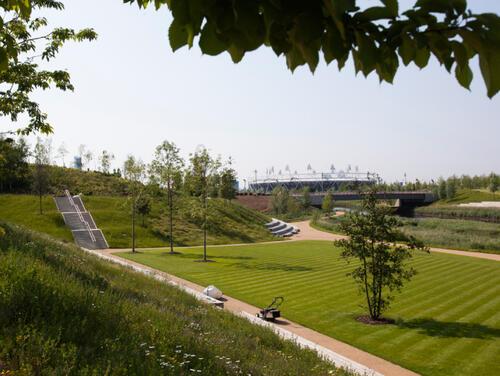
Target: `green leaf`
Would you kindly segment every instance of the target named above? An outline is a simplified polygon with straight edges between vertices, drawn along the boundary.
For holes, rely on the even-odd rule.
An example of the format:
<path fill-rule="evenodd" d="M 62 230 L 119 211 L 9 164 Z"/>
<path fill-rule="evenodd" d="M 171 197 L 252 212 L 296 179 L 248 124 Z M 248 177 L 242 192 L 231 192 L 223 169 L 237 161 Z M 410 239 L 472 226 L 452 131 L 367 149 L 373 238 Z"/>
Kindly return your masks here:
<path fill-rule="evenodd" d="M 357 69 L 362 71 L 365 77 L 375 69 L 377 61 L 378 55 L 378 51 L 373 39 L 370 38 L 363 33 L 359 32 L 355 32 L 358 49 L 356 56 L 357 64 Z"/>
<path fill-rule="evenodd" d="M 385 44 L 383 44 L 380 49 L 380 59 L 376 66 L 376 70 L 379 77 L 380 81 L 385 81 L 392 84 L 396 73 L 399 66 L 399 60 L 397 55 L 392 48 Z"/>
<path fill-rule="evenodd" d="M 417 49 L 415 55 L 414 62 L 420 69 L 424 68 L 428 64 L 430 57 L 430 49 L 425 46 L 422 47 Z"/>
<path fill-rule="evenodd" d="M 356 0 L 330 0 L 331 3 L 336 12 L 340 13 L 349 12 L 353 12 L 359 9 L 356 5 Z"/>
<path fill-rule="evenodd" d="M 0 48 L 0 71 L 4 71 L 8 69 L 8 56 L 5 49 L 1 47 Z"/>
<path fill-rule="evenodd" d="M 449 12 L 453 10 L 452 4 L 451 4 L 450 0 L 418 0 L 416 4 L 415 3 L 415 7 L 419 7 L 428 12 L 445 13 Z"/>
<path fill-rule="evenodd" d="M 487 94 L 489 98 L 493 98 L 500 90 L 500 48 L 496 45 L 491 45 L 486 43 L 483 49 L 479 54 L 479 60 L 481 72 L 487 89 Z"/>
<path fill-rule="evenodd" d="M 245 52 L 245 50 L 232 44 L 227 50 L 231 57 L 233 62 L 236 63 L 240 62 L 244 56 Z"/>
<path fill-rule="evenodd" d="M 452 41 L 451 44 L 452 49 L 454 52 L 454 57 L 457 64 L 461 67 L 465 67 L 468 63 L 469 57 L 468 59 L 468 54 L 467 50 L 463 44 L 456 41 Z"/>
<path fill-rule="evenodd" d="M 384 19 L 389 19 L 393 17 L 393 13 L 388 8 L 384 7 L 370 7 L 365 10 L 361 13 L 359 13 L 356 17 L 361 21 L 374 21 Z"/>
<path fill-rule="evenodd" d="M 452 5 L 457 12 L 460 13 L 465 13 L 467 6 L 467 1 L 465 0 L 452 0 Z"/>
<path fill-rule="evenodd" d="M 174 52 L 180 48 L 188 44 L 188 33 L 185 27 L 179 23 L 178 19 L 174 19 L 169 28 L 168 36 L 171 47 Z"/>
<path fill-rule="evenodd" d="M 203 28 L 201 32 L 201 36 L 199 41 L 199 45 L 202 52 L 208 55 L 214 56 L 219 54 L 225 51 L 228 47 L 226 43 L 219 38 L 217 34 L 215 29 L 215 25 L 211 22 L 207 21 Z"/>
<path fill-rule="evenodd" d="M 399 7 L 398 0 L 382 0 L 382 2 L 391 13 L 393 17 L 397 17 L 399 13 Z"/>
<path fill-rule="evenodd" d="M 295 48 L 293 48 L 285 54 L 286 56 L 286 60 L 288 68 L 289 68 L 293 73 L 297 67 L 306 63 L 305 59 L 303 57 L 302 53 Z"/>
<path fill-rule="evenodd" d="M 333 22 L 327 25 L 326 31 L 323 36 L 322 45 L 323 52 L 325 60 L 328 65 L 331 61 L 336 60 L 338 61 L 339 70 L 342 69 L 347 59 L 349 54 L 350 48 L 346 46 L 344 41 L 339 31 Z"/>
<path fill-rule="evenodd" d="M 464 88 L 469 89 L 473 78 L 473 73 L 470 68 L 468 64 L 467 64 L 463 66 L 457 65 L 455 69 L 455 75 L 457 80 Z"/>
<path fill-rule="evenodd" d="M 429 38 L 429 45 L 432 52 L 436 57 L 440 63 L 440 64 L 444 64 L 448 71 L 451 69 L 450 60 L 452 64 L 454 59 L 451 59 L 451 50 L 450 43 L 447 38 L 440 34 L 430 34 L 428 38 Z"/>
<path fill-rule="evenodd" d="M 417 49 L 416 48 L 416 43 L 412 38 L 405 34 L 402 37 L 402 42 L 399 48 L 399 54 L 401 57 L 405 66 L 407 66 L 411 61 L 415 59 Z"/>

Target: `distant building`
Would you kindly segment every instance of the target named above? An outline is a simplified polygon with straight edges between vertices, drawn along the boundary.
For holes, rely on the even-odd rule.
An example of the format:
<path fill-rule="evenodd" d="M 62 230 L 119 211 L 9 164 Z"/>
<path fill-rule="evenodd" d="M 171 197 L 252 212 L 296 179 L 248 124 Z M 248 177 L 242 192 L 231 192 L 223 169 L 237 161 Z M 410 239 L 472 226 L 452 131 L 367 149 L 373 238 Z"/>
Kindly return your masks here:
<path fill-rule="evenodd" d="M 79 156 L 75 156 L 73 162 L 73 166 L 75 169 L 82 170 L 83 165 L 82 162 L 82 158 Z"/>
<path fill-rule="evenodd" d="M 281 186 L 286 188 L 291 191 L 298 191 L 306 187 L 312 192 L 343 191 L 354 190 L 363 185 L 371 185 L 377 183 L 377 174 L 368 172 L 349 172 L 340 171 L 338 172 L 318 173 L 314 172 L 308 173 L 282 173 L 270 175 L 263 177 L 248 178 L 248 190 L 255 193 L 259 193 L 270 194 L 275 187 Z"/>

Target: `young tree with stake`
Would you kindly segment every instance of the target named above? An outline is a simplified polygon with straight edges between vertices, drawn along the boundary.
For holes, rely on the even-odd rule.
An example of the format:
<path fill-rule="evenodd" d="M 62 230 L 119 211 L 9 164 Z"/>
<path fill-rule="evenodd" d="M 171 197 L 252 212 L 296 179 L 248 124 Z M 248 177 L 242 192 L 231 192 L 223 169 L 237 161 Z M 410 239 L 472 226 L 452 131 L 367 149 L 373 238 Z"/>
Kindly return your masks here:
<path fill-rule="evenodd" d="M 195 192 L 199 192 L 199 196 L 202 208 L 203 224 L 203 262 L 208 262 L 206 249 L 207 247 L 207 233 L 208 211 L 208 193 L 211 179 L 220 167 L 220 161 L 211 157 L 207 149 L 203 147 L 191 155 L 190 161 L 191 165 L 191 169 L 190 174 Z"/>
<path fill-rule="evenodd" d="M 156 148 L 155 157 L 150 166 L 150 174 L 155 181 L 157 181 L 162 188 L 166 189 L 167 193 L 167 197 L 169 214 L 169 232 L 170 254 L 174 254 L 173 224 L 174 198 L 179 187 L 177 186 L 180 180 L 179 177 L 181 175 L 184 162 L 180 155 L 180 149 L 172 142 L 165 141 Z"/>
<path fill-rule="evenodd" d="M 347 220 L 340 225 L 342 231 L 349 237 L 334 243 L 342 249 L 341 256 L 349 262 L 353 259 L 358 259 L 359 265 L 349 274 L 354 279 L 365 296 L 370 319 L 373 323 L 381 321 L 381 315 L 386 310 L 393 299 L 392 292 L 401 290 L 405 282 L 410 280 L 416 273 L 415 269 L 406 265 L 405 261 L 410 260 L 414 250 L 429 251 L 424 245 L 413 237 L 405 235 L 398 230 L 402 225 L 401 221 L 390 214 L 390 208 L 378 204 L 374 191 L 370 191 L 364 198 L 361 211 L 352 213 L 347 216 Z"/>
<path fill-rule="evenodd" d="M 143 162 L 130 155 L 129 155 L 126 160 L 124 164 L 124 177 L 129 183 L 129 192 L 132 203 L 132 252 L 135 252 L 136 238 L 135 227 L 136 223 L 137 203 L 144 190 L 144 184 L 145 172 L 146 168 Z"/>
<path fill-rule="evenodd" d="M 49 150 L 46 144 L 38 137 L 37 142 L 35 146 L 33 155 L 34 159 L 33 180 L 33 190 L 38 194 L 39 200 L 39 214 L 42 215 L 43 213 L 42 199 L 44 194 L 47 193 L 49 187 L 50 181 L 49 177 L 48 166 L 50 163 L 50 157 Z"/>

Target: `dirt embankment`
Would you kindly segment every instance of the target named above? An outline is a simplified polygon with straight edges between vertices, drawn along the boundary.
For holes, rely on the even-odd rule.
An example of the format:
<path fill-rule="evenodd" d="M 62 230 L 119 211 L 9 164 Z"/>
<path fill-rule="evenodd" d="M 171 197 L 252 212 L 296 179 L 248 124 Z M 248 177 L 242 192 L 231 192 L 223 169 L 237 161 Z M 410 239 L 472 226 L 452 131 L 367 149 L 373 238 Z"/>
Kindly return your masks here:
<path fill-rule="evenodd" d="M 263 195 L 238 195 L 235 200 L 240 204 L 249 208 L 263 212 L 268 212 L 271 208 L 271 197 Z"/>

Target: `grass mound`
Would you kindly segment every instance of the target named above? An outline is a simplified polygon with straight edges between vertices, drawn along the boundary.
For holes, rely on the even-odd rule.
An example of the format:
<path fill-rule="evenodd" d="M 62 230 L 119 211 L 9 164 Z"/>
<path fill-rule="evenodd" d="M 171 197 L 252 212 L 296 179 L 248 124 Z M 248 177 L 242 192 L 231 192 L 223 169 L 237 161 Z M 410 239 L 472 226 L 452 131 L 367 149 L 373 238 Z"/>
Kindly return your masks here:
<path fill-rule="evenodd" d="M 66 374 L 99 375 L 190 375 L 194 374 L 209 375 L 306 375 L 345 374 L 319 359 L 313 352 L 302 350 L 290 342 L 285 342 L 268 330 L 251 324 L 230 314 L 204 305 L 182 291 L 90 256 L 75 247 L 62 244 L 48 238 L 10 225 L 0 224 L 2 229 L 0 240 L 0 374 L 33 375 Z"/>
<path fill-rule="evenodd" d="M 214 198 L 210 203 L 212 215 L 208 230 L 208 244 L 248 243 L 262 241 L 276 240 L 262 224 L 270 220 L 267 216 L 256 211 L 246 208 L 238 204 Z M 7 221 L 25 226 L 37 231 L 46 233 L 59 239 L 69 242 L 73 241 L 71 233 L 65 226 L 62 217 L 58 212 L 52 197 L 47 196 L 43 198 L 44 215 L 38 214 L 38 201 L 36 197 L 28 195 L 0 195 L 0 218 Z M 124 248 L 131 247 L 131 229 L 130 204 L 125 196 L 84 196 L 83 200 L 86 207 L 92 214 L 97 224 L 103 231 L 110 246 L 114 248 Z M 144 218 L 144 226 L 139 216 L 136 230 L 138 247 L 153 247 L 166 246 L 169 240 L 168 235 L 168 227 L 167 205 L 161 199 L 155 198 L 152 202 L 152 209 L 150 214 Z M 191 197 L 179 197 L 174 219 L 174 241 L 176 245 L 196 245 L 202 243 L 202 222 L 197 218 L 192 216 L 192 212 L 200 205 L 199 201 Z"/>
<path fill-rule="evenodd" d="M 500 192 L 493 193 L 489 191 L 485 190 L 473 189 L 462 189 L 457 192 L 456 196 L 450 199 L 443 199 L 435 202 L 432 206 L 449 205 L 457 205 L 462 203 L 466 203 L 486 201 L 500 201 Z"/>

